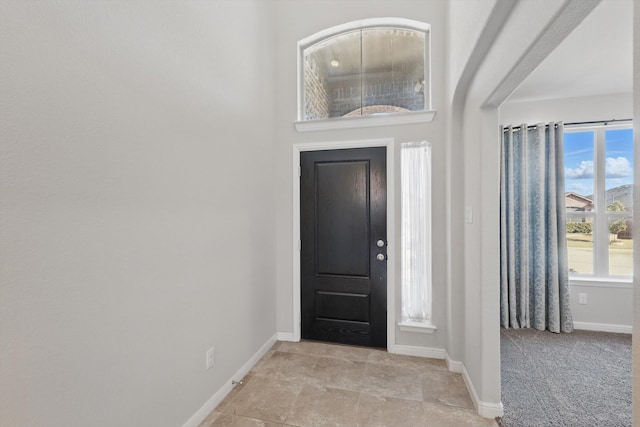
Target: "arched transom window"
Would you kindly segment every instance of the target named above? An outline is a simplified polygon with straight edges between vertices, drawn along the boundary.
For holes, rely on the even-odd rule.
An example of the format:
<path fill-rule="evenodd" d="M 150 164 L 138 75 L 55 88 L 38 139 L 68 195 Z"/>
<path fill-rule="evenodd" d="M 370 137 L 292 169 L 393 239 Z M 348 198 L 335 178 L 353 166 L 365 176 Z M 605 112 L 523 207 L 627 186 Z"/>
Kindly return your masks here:
<path fill-rule="evenodd" d="M 371 115 L 387 115 L 401 113 L 427 111 L 431 109 L 430 101 L 429 24 L 398 18 L 386 18 L 354 22 L 325 30 L 299 42 L 299 121 L 305 121 Z"/>

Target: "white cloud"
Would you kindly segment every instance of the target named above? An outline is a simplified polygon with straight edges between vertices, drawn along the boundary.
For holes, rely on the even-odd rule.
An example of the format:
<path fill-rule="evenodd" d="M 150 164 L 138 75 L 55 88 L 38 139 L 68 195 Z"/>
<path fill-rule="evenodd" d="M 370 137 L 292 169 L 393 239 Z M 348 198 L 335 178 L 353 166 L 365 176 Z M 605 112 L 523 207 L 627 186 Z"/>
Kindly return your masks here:
<path fill-rule="evenodd" d="M 593 178 L 593 161 L 581 161 L 578 166 L 574 169 L 570 168 L 565 168 L 565 177 L 569 179 L 578 179 Z"/>
<path fill-rule="evenodd" d="M 606 167 L 605 169 L 607 178 L 619 178 L 631 176 L 632 172 L 631 166 L 627 158 L 623 157 L 612 158 L 611 156 L 606 159 Z"/>

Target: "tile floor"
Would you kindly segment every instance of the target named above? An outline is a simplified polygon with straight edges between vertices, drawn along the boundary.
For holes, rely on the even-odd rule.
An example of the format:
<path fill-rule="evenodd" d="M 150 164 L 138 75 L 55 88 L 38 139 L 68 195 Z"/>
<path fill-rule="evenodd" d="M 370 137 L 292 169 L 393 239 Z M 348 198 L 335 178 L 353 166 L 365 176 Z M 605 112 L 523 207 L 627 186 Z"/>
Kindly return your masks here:
<path fill-rule="evenodd" d="M 277 342 L 225 399 L 200 425 L 200 427 L 227 426 L 242 427 L 271 426 L 352 426 L 372 427 L 379 426 L 407 427 L 431 426 L 446 427 L 483 426 L 498 426 L 494 420 L 481 418 L 476 414 L 461 375 L 449 372 L 443 360 L 394 355 L 381 350 L 311 342 Z"/>

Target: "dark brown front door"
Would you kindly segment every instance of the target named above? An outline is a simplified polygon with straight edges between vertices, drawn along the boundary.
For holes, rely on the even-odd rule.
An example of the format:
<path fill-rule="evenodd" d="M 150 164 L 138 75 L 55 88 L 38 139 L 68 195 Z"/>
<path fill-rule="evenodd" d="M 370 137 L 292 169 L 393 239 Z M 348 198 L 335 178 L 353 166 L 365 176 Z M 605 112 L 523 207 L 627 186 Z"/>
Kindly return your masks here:
<path fill-rule="evenodd" d="M 305 152 L 301 153 L 301 301 L 302 339 L 308 339 L 386 348 L 386 149 L 386 147 Z"/>

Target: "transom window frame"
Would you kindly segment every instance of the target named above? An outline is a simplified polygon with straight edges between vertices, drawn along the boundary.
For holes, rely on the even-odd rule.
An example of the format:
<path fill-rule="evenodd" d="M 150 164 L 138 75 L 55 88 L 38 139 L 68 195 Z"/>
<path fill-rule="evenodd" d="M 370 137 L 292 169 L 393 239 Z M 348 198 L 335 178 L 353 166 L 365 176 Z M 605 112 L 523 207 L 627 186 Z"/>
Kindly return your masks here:
<path fill-rule="evenodd" d="M 431 28 L 430 24 L 419 21 L 403 18 L 389 17 L 385 18 L 375 18 L 353 21 L 323 30 L 303 39 L 298 42 L 297 59 L 297 119 L 294 123 L 296 130 L 301 132 L 383 126 L 407 124 L 428 123 L 432 121 L 436 112 L 432 107 L 431 60 Z M 304 50 L 324 40 L 344 33 L 371 28 L 381 28 L 379 27 L 402 28 L 425 33 L 424 76 L 425 110 L 421 111 L 396 112 L 387 114 L 344 117 L 310 120 L 304 120 Z"/>

